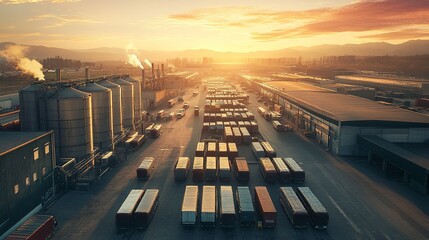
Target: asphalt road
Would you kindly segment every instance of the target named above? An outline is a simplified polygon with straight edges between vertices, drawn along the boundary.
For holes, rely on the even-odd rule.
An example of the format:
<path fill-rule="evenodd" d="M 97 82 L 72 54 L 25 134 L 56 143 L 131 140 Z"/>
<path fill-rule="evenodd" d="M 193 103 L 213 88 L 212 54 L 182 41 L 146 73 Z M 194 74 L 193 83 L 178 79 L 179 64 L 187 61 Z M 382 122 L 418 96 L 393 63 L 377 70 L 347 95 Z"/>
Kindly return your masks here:
<path fill-rule="evenodd" d="M 193 115 L 193 106 L 197 104 L 202 108 L 205 95 L 201 93 L 195 97 L 190 96 L 195 89 L 188 89 L 185 96 L 185 101 L 189 101 L 191 106 L 183 119 L 167 122 L 164 126 L 164 131 L 158 139 L 149 139 L 139 150 L 128 155 L 128 159 L 110 171 L 89 191 L 72 191 L 63 196 L 46 212 L 55 215 L 59 222 L 54 239 L 378 239 L 429 239 L 429 197 L 420 195 L 403 185 L 386 179 L 373 168 L 365 163 L 351 159 L 339 158 L 327 152 L 311 140 L 294 133 L 278 133 L 272 128 L 270 123 L 259 116 L 256 110 L 261 104 L 257 102 L 255 94 L 250 94 L 252 103 L 249 107 L 256 117 L 262 137 L 269 141 L 280 157 L 293 157 L 306 172 L 306 182 L 298 186 L 308 186 L 325 206 L 330 215 L 329 229 L 325 231 L 317 231 L 311 228 L 297 230 L 292 227 L 279 202 L 279 186 L 296 186 L 295 184 L 265 183 L 257 165 L 250 146 L 239 146 L 239 155 L 248 158 L 251 175 L 250 187 L 266 185 L 277 209 L 278 223 L 276 228 L 260 230 L 236 227 L 226 230 L 218 226 L 213 230 L 202 230 L 199 225 L 194 229 L 183 229 L 180 223 L 180 211 L 185 185 L 194 185 L 189 175 L 186 182 L 178 183 L 174 182 L 173 167 L 178 156 L 187 156 L 193 158 L 196 144 L 200 140 L 202 125 L 202 112 L 198 118 Z M 149 227 L 144 231 L 132 231 L 117 233 L 115 226 L 115 214 L 132 188 L 160 188 L 160 202 L 155 215 Z M 136 180 L 135 170 L 145 156 L 153 156 L 156 161 L 156 167 L 152 177 L 147 181 Z M 233 177 L 231 183 L 234 190 L 237 183 Z M 177 111 L 180 106 L 176 105 L 172 110 Z M 222 185 L 218 180 L 216 186 Z M 205 182 L 197 185 L 203 186 Z"/>

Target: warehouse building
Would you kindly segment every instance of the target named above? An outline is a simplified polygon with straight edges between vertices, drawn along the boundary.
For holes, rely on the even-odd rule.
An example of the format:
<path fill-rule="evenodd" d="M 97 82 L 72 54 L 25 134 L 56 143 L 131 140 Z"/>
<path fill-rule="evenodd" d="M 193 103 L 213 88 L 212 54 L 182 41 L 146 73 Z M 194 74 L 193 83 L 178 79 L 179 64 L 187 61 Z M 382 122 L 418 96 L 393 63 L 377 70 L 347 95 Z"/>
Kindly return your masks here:
<path fill-rule="evenodd" d="M 406 158 L 412 154 L 399 154 L 400 150 L 393 148 L 385 150 L 379 150 L 391 145 L 387 143 L 427 143 L 429 139 L 429 116 L 350 95 L 341 94 L 325 89 L 299 82 L 281 81 L 258 82 L 249 76 L 240 77 L 254 87 L 261 95 L 282 107 L 284 115 L 302 131 L 309 136 L 314 136 L 323 147 L 335 154 L 345 156 L 357 156 L 361 157 L 371 155 L 387 161 L 382 171 L 394 168 L 399 171 L 402 178 L 420 192 L 429 193 L 429 172 L 428 159 L 416 160 L 421 158 L 412 157 Z M 378 141 L 373 140 L 372 136 L 378 137 Z M 389 159 L 398 159 L 394 161 Z"/>
<path fill-rule="evenodd" d="M 55 154 L 54 135 L 52 130 L 48 132 L 2 132 L 0 136 L 0 167 L 1 171 L 0 178 L 0 183 L 2 191 L 0 195 L 0 236 L 18 223 L 26 216 L 30 213 L 40 210 L 42 205 L 51 199 L 54 195 L 54 178 Z"/>

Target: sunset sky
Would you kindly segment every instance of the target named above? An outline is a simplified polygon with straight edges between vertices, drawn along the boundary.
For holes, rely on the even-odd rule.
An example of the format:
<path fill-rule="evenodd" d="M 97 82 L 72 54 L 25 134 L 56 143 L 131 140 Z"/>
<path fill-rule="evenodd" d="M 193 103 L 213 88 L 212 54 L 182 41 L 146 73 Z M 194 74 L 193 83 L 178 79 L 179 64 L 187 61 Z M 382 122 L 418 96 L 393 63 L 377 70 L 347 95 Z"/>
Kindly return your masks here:
<path fill-rule="evenodd" d="M 208 0 L 153 0 L 149 1 L 113 0 L 0 0 L 0 42 L 10 41 L 23 44 L 31 44 L 74 49 L 81 49 L 101 47 L 116 47 L 123 48 L 132 41 L 138 49 L 157 50 L 210 49 L 221 51 L 237 51 L 241 52 L 279 49 L 295 46 L 310 46 L 322 44 L 339 44 L 384 41 L 392 43 L 399 43 L 413 39 L 429 39 L 429 0 L 395 0 L 373 1 L 329 0 L 226 0 L 222 1 Z"/>

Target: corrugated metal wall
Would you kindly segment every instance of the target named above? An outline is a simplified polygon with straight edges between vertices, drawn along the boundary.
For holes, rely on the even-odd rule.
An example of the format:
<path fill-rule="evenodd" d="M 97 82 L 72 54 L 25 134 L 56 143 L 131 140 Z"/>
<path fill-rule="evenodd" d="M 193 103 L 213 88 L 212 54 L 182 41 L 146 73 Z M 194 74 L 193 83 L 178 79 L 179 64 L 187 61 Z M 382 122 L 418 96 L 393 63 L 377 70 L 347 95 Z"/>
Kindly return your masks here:
<path fill-rule="evenodd" d="M 2 192 L 0 195 L 0 225 L 4 224 L 0 230 L 0 235 L 17 222 L 42 202 L 42 198 L 49 197 L 49 193 L 45 193 L 52 188 L 53 170 L 53 161 L 55 161 L 54 152 L 54 148 L 52 144 L 53 134 L 48 135 L 4 155 L 0 156 L 0 167 L 1 171 L 0 178 L 0 185 Z M 39 159 L 35 161 L 33 151 L 38 147 L 39 155 Z M 45 154 L 45 143 L 49 143 L 49 153 Z M 17 184 L 19 187 L 18 193 L 15 194 L 15 187 Z"/>

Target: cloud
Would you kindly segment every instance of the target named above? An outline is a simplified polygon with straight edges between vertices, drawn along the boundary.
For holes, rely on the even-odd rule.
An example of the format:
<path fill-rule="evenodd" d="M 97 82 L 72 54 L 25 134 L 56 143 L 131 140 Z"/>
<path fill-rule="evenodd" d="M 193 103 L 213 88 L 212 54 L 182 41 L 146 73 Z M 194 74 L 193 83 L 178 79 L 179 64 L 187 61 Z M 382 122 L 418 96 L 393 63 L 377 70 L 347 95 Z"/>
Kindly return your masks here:
<path fill-rule="evenodd" d="M 325 9 L 322 13 L 323 17 L 294 28 L 282 28 L 273 30 L 266 32 L 253 32 L 252 35 L 254 39 L 262 41 L 269 41 L 287 38 L 297 38 L 322 34 L 345 32 L 362 32 L 380 30 L 392 30 L 400 28 L 406 28 L 412 26 L 424 26 L 429 24 L 429 1 L 413 0 L 385 0 L 383 1 L 363 1 L 333 9 Z"/>
<path fill-rule="evenodd" d="M 253 39 L 259 41 L 272 41 L 290 38 L 302 38 L 346 32 L 362 34 L 369 39 L 369 32 L 378 31 L 390 32 L 391 34 L 379 35 L 380 39 L 384 39 L 390 36 L 395 39 L 413 35 L 420 36 L 424 33 L 409 32 L 407 35 L 406 29 L 429 25 L 429 0 L 361 0 L 354 3 L 334 8 L 320 8 L 297 11 L 281 11 L 265 10 L 252 7 L 225 7 L 196 9 L 191 11 L 178 14 L 170 15 L 168 19 L 184 23 L 195 24 L 212 27 L 216 27 L 223 31 L 226 28 L 240 28 L 248 31 Z M 397 32 L 397 37 L 393 36 Z M 373 35 L 374 39 L 378 35 Z"/>
<path fill-rule="evenodd" d="M 52 20 L 57 21 L 43 27 L 47 28 L 51 28 L 64 26 L 65 24 L 72 23 L 81 23 L 96 24 L 103 23 L 103 22 L 74 16 L 61 15 L 45 14 L 46 15 L 41 15 L 28 19 L 28 21 L 36 21 L 49 20 L 49 22 L 52 22 Z"/>
<path fill-rule="evenodd" d="M 0 4 L 18 4 L 35 3 L 68 3 L 79 2 L 82 0 L 0 0 Z"/>
<path fill-rule="evenodd" d="M 428 30 L 416 29 L 404 29 L 402 30 L 386 32 L 375 34 L 371 34 L 367 35 L 359 36 L 359 38 L 373 39 L 382 40 L 395 40 L 410 39 L 425 38 L 429 37 L 429 28 Z"/>

